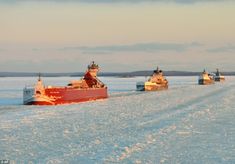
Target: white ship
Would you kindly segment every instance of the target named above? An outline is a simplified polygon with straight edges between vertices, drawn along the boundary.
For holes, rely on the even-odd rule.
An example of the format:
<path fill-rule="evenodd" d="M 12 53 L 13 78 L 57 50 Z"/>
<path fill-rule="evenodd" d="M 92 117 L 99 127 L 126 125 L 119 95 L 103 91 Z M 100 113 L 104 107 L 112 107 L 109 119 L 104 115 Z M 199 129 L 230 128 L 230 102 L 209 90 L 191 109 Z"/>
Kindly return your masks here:
<path fill-rule="evenodd" d="M 214 77 L 215 81 L 221 82 L 219 81 L 225 81 L 225 77 L 221 75 L 221 74 L 217 68 L 217 71 Z"/>

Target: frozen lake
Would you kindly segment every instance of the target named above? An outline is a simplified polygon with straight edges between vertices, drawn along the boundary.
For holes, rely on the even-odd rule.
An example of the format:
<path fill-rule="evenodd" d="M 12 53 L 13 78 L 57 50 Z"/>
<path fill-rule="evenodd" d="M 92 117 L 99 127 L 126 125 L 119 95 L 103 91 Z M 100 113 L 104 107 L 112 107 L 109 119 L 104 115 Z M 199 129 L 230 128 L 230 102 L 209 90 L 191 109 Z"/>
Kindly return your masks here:
<path fill-rule="evenodd" d="M 235 163 L 235 77 L 226 77 L 225 83 L 218 83 L 208 86 L 201 86 L 197 85 L 197 77 L 167 77 L 170 86 L 168 90 L 157 92 L 135 92 L 135 82 L 145 80 L 145 77 L 124 78 L 106 77 L 100 79 L 109 86 L 110 99 L 77 104 L 54 106 L 26 106 L 22 105 L 22 90 L 26 84 L 32 84 L 36 82 L 37 78 L 28 77 L 24 78 L 15 77 L 17 78 L 0 78 L 0 159 L 6 159 L 16 163 L 135 163 Z M 59 78 L 43 78 L 45 85 L 65 85 L 75 77 L 61 77 Z"/>

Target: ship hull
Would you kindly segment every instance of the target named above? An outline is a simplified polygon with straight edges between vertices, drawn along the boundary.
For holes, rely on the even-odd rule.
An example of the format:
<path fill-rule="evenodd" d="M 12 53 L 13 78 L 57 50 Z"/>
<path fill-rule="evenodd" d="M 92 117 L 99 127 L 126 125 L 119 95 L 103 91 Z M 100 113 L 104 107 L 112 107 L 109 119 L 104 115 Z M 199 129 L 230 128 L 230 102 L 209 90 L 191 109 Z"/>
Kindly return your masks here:
<path fill-rule="evenodd" d="M 45 101 L 39 101 L 35 100 L 33 101 L 25 102 L 24 105 L 55 105 L 55 104 Z"/>
<path fill-rule="evenodd" d="M 140 82 L 138 83 L 137 83 L 136 87 L 137 91 L 157 91 L 164 90 L 168 89 L 168 85 L 164 84 L 160 84 L 145 82 L 146 83 Z"/>
<path fill-rule="evenodd" d="M 29 98 L 24 98 L 24 105 L 54 105 L 54 103 L 48 96 L 42 95 L 33 95 Z"/>
<path fill-rule="evenodd" d="M 78 89 L 66 87 L 56 87 L 54 88 L 45 88 L 45 92 L 44 95 L 32 95 L 30 99 L 24 100 L 24 104 L 27 105 L 53 105 L 66 104 L 83 102 L 96 100 L 99 99 L 104 99 L 108 97 L 107 88 L 96 88 Z"/>
<path fill-rule="evenodd" d="M 214 80 L 210 79 L 211 80 L 199 79 L 198 82 L 199 85 L 209 85 L 214 84 Z"/>
<path fill-rule="evenodd" d="M 159 91 L 168 89 L 168 86 L 158 86 L 152 85 L 154 86 L 145 86 L 145 90 L 143 91 Z"/>
<path fill-rule="evenodd" d="M 223 77 L 215 77 L 215 81 L 217 82 L 221 82 L 225 81 L 225 78 Z"/>

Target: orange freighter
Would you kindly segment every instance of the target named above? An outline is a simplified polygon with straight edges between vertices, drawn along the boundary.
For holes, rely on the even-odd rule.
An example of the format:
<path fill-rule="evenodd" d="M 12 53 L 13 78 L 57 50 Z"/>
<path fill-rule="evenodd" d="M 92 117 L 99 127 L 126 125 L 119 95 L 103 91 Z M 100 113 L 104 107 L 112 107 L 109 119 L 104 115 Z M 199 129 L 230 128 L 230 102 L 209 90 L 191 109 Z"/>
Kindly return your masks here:
<path fill-rule="evenodd" d="M 158 66 L 156 70 L 155 69 L 152 75 L 148 80 L 149 81 L 143 82 L 137 82 L 136 87 L 138 92 L 139 91 L 155 91 L 168 89 L 168 82 L 164 76 L 163 75 L 163 71 L 158 69 Z"/>
<path fill-rule="evenodd" d="M 212 75 L 206 72 L 205 68 L 204 70 L 200 76 L 199 77 L 198 84 L 201 85 L 207 85 L 214 84 L 214 79 Z"/>
<path fill-rule="evenodd" d="M 78 80 L 71 81 L 68 85 L 63 87 L 59 86 L 44 86 L 40 76 L 35 86 L 33 87 L 25 87 L 23 91 L 23 103 L 26 105 L 55 105 L 62 104 L 75 103 L 88 101 L 100 99 L 104 99 L 108 97 L 107 88 L 108 87 L 97 78 L 97 74 L 99 70 L 99 66 L 93 62 L 89 65 L 88 64 L 88 69 L 82 79 Z"/>

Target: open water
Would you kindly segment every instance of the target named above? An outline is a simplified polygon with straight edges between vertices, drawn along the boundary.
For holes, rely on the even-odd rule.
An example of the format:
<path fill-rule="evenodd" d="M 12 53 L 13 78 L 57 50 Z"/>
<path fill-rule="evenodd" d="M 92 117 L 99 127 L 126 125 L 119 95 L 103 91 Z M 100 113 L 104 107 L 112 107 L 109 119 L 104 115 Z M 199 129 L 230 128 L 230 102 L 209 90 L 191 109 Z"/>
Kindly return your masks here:
<path fill-rule="evenodd" d="M 235 163 L 235 77 L 227 77 L 225 82 L 207 86 L 201 86 L 197 85 L 197 77 L 167 77 L 170 86 L 168 90 L 157 92 L 135 92 L 135 82 L 147 79 L 144 77 L 122 78 L 112 77 L 104 77 L 100 79 L 109 86 L 110 99 L 76 104 L 53 106 L 26 106 L 22 105 L 22 90 L 25 85 L 35 83 L 37 79 L 30 77 L 17 77 L 15 78 L 0 78 L 0 160 L 8 160 L 12 163 L 108 163 L 193 163 Z M 75 79 L 68 77 L 58 77 L 54 78 L 43 78 L 44 83 L 48 85 L 66 85 L 68 81 Z"/>

